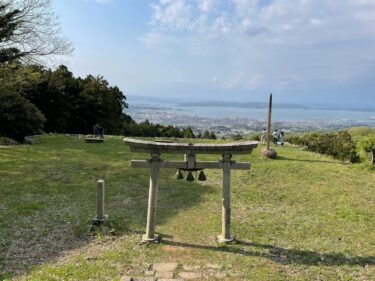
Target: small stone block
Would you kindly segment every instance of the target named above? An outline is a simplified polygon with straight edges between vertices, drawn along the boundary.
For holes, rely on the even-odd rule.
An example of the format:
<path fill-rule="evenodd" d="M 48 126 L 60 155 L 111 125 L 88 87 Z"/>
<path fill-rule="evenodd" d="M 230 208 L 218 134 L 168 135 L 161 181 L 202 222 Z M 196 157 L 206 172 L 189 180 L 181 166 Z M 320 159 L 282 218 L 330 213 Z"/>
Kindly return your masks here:
<path fill-rule="evenodd" d="M 158 279 L 158 281 L 183 281 L 183 279 Z"/>
<path fill-rule="evenodd" d="M 156 275 L 155 275 L 158 279 L 162 278 L 167 279 L 173 279 L 174 275 L 175 274 L 171 271 L 156 271 Z"/>
<path fill-rule="evenodd" d="M 136 277 L 138 278 L 133 278 L 132 281 L 155 281 L 158 279 L 151 277 Z"/>
<path fill-rule="evenodd" d="M 120 281 L 132 281 L 133 280 L 132 277 L 126 276 L 122 276 L 124 277 L 121 277 Z"/>
<path fill-rule="evenodd" d="M 272 149 L 268 150 L 265 148 L 264 148 L 261 153 L 262 153 L 262 155 L 271 159 L 276 159 L 277 155 L 277 152 L 276 151 Z"/>
<path fill-rule="evenodd" d="M 206 268 L 213 269 L 218 269 L 216 270 L 222 269 L 222 266 L 217 264 L 208 264 L 204 267 Z"/>
<path fill-rule="evenodd" d="M 88 143 L 103 143 L 104 141 L 104 139 L 94 138 L 85 138 L 85 142 Z"/>
<path fill-rule="evenodd" d="M 231 237 L 228 239 L 224 238 L 222 235 L 218 235 L 218 242 L 221 244 L 226 244 L 235 243 L 235 239 L 232 237 Z"/>
<path fill-rule="evenodd" d="M 144 275 L 150 276 L 155 274 L 155 271 L 151 270 L 148 270 L 144 272 L 146 274 Z"/>
<path fill-rule="evenodd" d="M 179 277 L 181 277 L 181 278 L 189 280 L 194 279 L 198 279 L 202 276 L 201 275 L 200 273 L 192 272 L 181 272 L 180 274 L 179 272 Z"/>
<path fill-rule="evenodd" d="M 222 280 L 226 280 L 225 279 L 227 276 L 227 274 L 223 272 L 219 273 L 217 273 L 216 272 L 215 277 Z"/>
<path fill-rule="evenodd" d="M 102 226 L 100 225 L 109 226 L 110 224 L 110 220 L 108 215 L 105 215 L 103 219 L 99 219 L 95 218 L 92 220 L 92 225 L 97 226 Z"/>
<path fill-rule="evenodd" d="M 196 271 L 200 269 L 202 267 L 198 265 L 185 265 L 183 266 L 184 270 L 189 271 Z"/>
<path fill-rule="evenodd" d="M 176 270 L 178 266 L 178 264 L 176 263 L 155 263 L 153 266 L 153 270 L 158 271 L 170 271 L 172 272 Z"/>
<path fill-rule="evenodd" d="M 160 241 L 160 239 L 158 235 L 156 233 L 153 238 L 149 238 L 144 234 L 142 237 L 142 238 L 141 242 L 144 243 L 159 243 Z"/>

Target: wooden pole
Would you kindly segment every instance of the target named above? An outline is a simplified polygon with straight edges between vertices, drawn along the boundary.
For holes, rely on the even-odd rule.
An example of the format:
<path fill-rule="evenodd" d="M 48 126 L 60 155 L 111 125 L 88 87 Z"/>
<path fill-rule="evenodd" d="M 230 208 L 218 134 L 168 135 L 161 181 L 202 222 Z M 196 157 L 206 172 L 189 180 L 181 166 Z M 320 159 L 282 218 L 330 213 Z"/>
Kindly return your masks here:
<path fill-rule="evenodd" d="M 271 131 L 271 124 L 272 108 L 272 93 L 270 94 L 269 103 L 268 119 L 268 123 L 267 138 L 267 150 L 270 150 Z"/>

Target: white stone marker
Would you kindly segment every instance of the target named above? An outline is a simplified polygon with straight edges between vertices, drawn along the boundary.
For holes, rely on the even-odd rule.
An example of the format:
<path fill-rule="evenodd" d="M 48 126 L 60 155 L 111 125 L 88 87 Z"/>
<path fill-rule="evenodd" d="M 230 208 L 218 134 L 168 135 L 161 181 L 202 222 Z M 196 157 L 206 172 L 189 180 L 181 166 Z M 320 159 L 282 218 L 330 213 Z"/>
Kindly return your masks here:
<path fill-rule="evenodd" d="M 97 181 L 97 191 L 96 210 L 96 216 L 93 220 L 93 225 L 102 225 L 108 222 L 108 217 L 105 213 L 105 207 L 104 203 L 105 197 L 105 181 L 101 179 Z"/>

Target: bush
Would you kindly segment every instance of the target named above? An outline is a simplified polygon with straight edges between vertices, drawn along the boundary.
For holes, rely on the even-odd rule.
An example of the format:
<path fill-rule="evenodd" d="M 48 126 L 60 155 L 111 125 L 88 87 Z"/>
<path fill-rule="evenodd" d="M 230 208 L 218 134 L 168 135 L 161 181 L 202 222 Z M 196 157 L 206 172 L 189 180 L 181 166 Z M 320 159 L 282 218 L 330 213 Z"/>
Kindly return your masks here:
<path fill-rule="evenodd" d="M 371 135 L 375 135 L 375 128 L 365 127 L 353 127 L 355 128 L 351 128 L 348 130 L 350 134 L 355 141 L 359 141 L 360 140 L 364 137 L 371 136 Z"/>
<path fill-rule="evenodd" d="M 375 162 L 375 135 L 371 135 L 373 136 L 368 136 L 361 139 L 358 143 L 358 148 L 368 154 L 371 154 L 371 162 L 374 166 Z"/>
<path fill-rule="evenodd" d="M 22 142 L 25 136 L 32 135 L 39 133 L 43 126 L 46 120 L 43 114 L 39 110 L 36 106 L 20 95 L 16 93 L 4 92 L 0 92 L 0 136 L 7 137 L 14 139 L 17 141 Z"/>
<path fill-rule="evenodd" d="M 0 145 L 7 146 L 11 145 L 15 145 L 19 143 L 13 139 L 6 137 L 0 137 Z"/>
<path fill-rule="evenodd" d="M 257 134 L 253 134 L 250 136 L 250 140 L 257 141 L 261 141 L 261 139 L 260 134 L 256 133 Z"/>
<path fill-rule="evenodd" d="M 239 140 L 243 140 L 244 139 L 242 135 L 240 134 L 235 134 L 234 136 L 233 134 L 233 138 L 232 136 L 233 140 L 238 141 Z"/>
<path fill-rule="evenodd" d="M 338 132 L 334 132 L 321 134 L 317 133 L 308 134 L 304 134 L 297 136 L 292 136 L 288 138 L 288 141 L 293 144 L 306 148 L 307 150 L 331 156 L 336 159 L 344 161 L 349 161 L 353 163 L 359 162 L 359 157 L 356 151 L 355 143 L 352 138 L 350 134 L 346 131 L 340 131 Z"/>

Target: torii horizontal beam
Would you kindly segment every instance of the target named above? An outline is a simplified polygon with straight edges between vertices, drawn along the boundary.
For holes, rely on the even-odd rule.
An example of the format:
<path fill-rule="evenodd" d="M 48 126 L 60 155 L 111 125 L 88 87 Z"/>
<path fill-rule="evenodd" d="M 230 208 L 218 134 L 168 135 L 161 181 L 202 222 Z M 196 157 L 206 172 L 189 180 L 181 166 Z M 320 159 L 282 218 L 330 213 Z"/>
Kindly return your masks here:
<path fill-rule="evenodd" d="M 188 169 L 188 162 L 184 161 L 166 161 L 160 160 L 159 164 L 159 168 L 184 169 Z M 221 161 L 216 162 L 210 161 L 205 162 L 199 161 L 201 162 L 196 162 L 194 166 L 197 169 L 223 169 L 224 165 Z M 134 168 L 150 168 L 151 166 L 151 161 L 149 160 L 132 160 L 131 163 L 131 167 Z M 230 169 L 247 170 L 249 170 L 251 166 L 250 163 L 236 163 L 235 161 L 231 161 Z"/>

